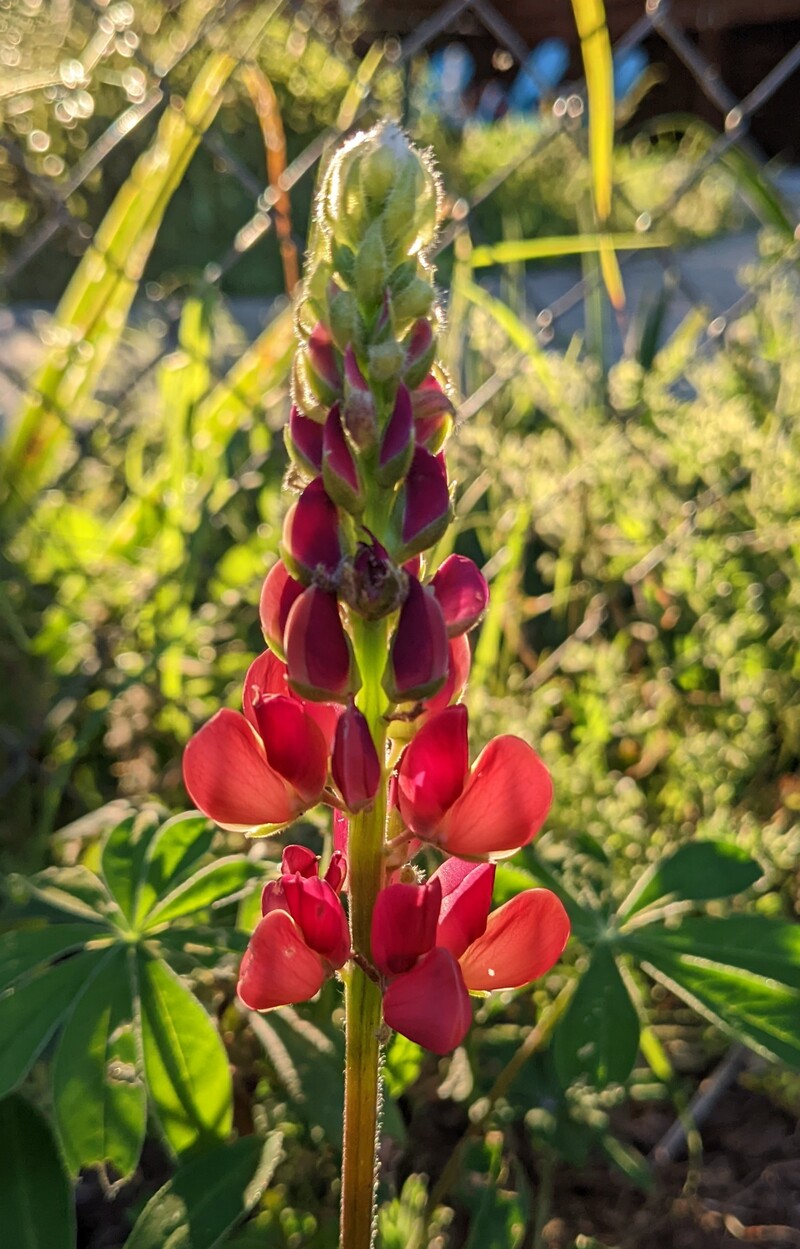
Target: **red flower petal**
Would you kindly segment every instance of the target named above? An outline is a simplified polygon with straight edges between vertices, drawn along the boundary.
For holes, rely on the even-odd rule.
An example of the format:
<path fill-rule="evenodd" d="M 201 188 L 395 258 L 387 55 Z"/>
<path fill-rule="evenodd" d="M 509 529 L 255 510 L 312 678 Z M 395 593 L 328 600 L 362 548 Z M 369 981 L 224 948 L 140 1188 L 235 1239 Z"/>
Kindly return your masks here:
<path fill-rule="evenodd" d="M 414 445 L 414 427 L 410 395 L 406 386 L 399 384 L 394 406 L 381 442 L 376 477 L 380 485 L 387 486 L 393 485 L 401 479 L 407 471 L 410 464 Z"/>
<path fill-rule="evenodd" d="M 363 714 L 351 702 L 340 717 L 337 726 L 331 760 L 332 775 L 349 811 L 355 813 L 370 805 L 375 798 L 381 778 L 381 766 L 368 724 Z"/>
<path fill-rule="evenodd" d="M 491 903 L 495 872 L 495 865 L 470 863 L 452 857 L 443 863 L 432 878 L 441 881 L 443 898 L 436 938 L 436 945 L 449 949 L 456 959 L 485 931 Z"/>
<path fill-rule="evenodd" d="M 268 764 L 285 779 L 300 796 L 305 806 L 313 805 L 319 800 L 325 787 L 328 771 L 328 750 L 323 734 L 312 718 L 307 714 L 301 701 L 288 696 L 268 695 L 254 701 L 253 707 L 258 729 L 264 744 Z"/>
<path fill-rule="evenodd" d="M 312 878 L 318 875 L 319 857 L 306 847 L 295 844 L 289 844 L 283 850 L 281 864 L 281 875 L 295 874 L 305 877 Z"/>
<path fill-rule="evenodd" d="M 333 852 L 324 877 L 325 882 L 337 893 L 341 892 L 344 886 L 347 874 L 347 862 L 345 854 L 342 849 L 336 848 Z"/>
<path fill-rule="evenodd" d="M 259 610 L 261 625 L 266 641 L 278 656 L 283 656 L 283 637 L 287 618 L 292 605 L 303 590 L 303 585 L 291 576 L 282 561 L 279 560 L 268 573 L 261 591 Z"/>
<path fill-rule="evenodd" d="M 448 950 L 437 947 L 422 957 L 412 969 L 393 980 L 384 994 L 383 1011 L 386 1023 L 407 1038 L 438 1054 L 446 1054 L 460 1044 L 469 1029 L 472 1017 L 470 1001 L 458 964 Z"/>
<path fill-rule="evenodd" d="M 260 694 L 274 694 L 288 696 L 299 703 L 321 731 L 326 743 L 326 748 L 329 754 L 341 709 L 338 705 L 307 701 L 294 692 L 288 683 L 288 668 L 268 649 L 257 657 L 248 670 L 243 684 L 243 707 L 245 715 L 252 725 L 257 728 L 257 721 L 253 707 L 254 698 Z"/>
<path fill-rule="evenodd" d="M 460 698 L 466 686 L 471 666 L 471 648 L 466 634 L 462 634 L 448 640 L 448 673 L 444 684 L 440 690 L 424 703 L 424 711 L 417 723 L 422 724 Z"/>
<path fill-rule="evenodd" d="M 346 855 L 348 847 L 349 821 L 346 815 L 337 809 L 333 810 L 332 829 L 334 852 L 341 852 Z"/>
<path fill-rule="evenodd" d="M 324 426 L 323 435 L 323 478 L 327 494 L 347 511 L 356 512 L 363 508 L 364 494 L 355 458 L 343 430 L 339 404 L 331 408 Z"/>
<path fill-rule="evenodd" d="M 466 857 L 479 857 L 513 851 L 530 842 L 544 823 L 552 801 L 552 784 L 549 772 L 534 750 L 519 738 L 509 735 L 496 738 L 489 743 L 474 764 L 461 794 L 446 813 L 439 831 L 438 844 L 449 853 Z"/>
<path fill-rule="evenodd" d="M 417 446 L 402 490 L 402 515 L 401 534 L 404 558 L 423 550 L 437 540 L 446 527 L 450 512 L 450 502 L 446 470 L 442 459 Z"/>
<path fill-rule="evenodd" d="M 373 912 L 371 935 L 372 956 L 376 967 L 386 975 L 395 975 L 408 971 L 420 956 L 430 950 L 435 944 L 437 923 L 441 902 L 441 884 L 433 880 L 426 885 L 398 884 L 388 885 L 379 892 Z"/>
<path fill-rule="evenodd" d="M 299 927 L 287 912 L 274 909 L 259 922 L 242 961 L 237 989 L 240 999 L 250 1009 L 265 1010 L 284 1005 L 305 1001 L 314 996 L 326 979 L 326 971 L 321 957 L 306 945 Z"/>
<path fill-rule="evenodd" d="M 474 627 L 482 617 L 488 604 L 489 590 L 485 578 L 471 559 L 453 554 L 444 561 L 431 581 L 431 586 L 442 609 L 450 637 L 465 633 Z"/>
<path fill-rule="evenodd" d="M 545 974 L 557 961 L 565 947 L 570 933 L 569 921 L 563 905 L 555 895 L 546 889 L 534 889 L 521 892 L 490 915 L 484 934 L 475 941 L 460 958 L 460 966 L 468 989 L 475 991 L 516 988 L 529 983 Z"/>
<path fill-rule="evenodd" d="M 421 585 L 415 577 L 409 577 L 407 597 L 401 608 L 396 628 L 391 641 L 389 658 L 384 676 L 384 688 L 393 701 L 410 701 L 432 695 L 444 682 L 448 671 L 449 653 L 446 628 L 440 607 L 432 593 Z"/>
<path fill-rule="evenodd" d="M 326 492 L 322 478 L 315 478 L 304 490 L 297 501 L 290 509 L 285 518 L 282 538 L 284 553 L 293 571 L 308 580 L 319 566 L 330 574 L 336 569 L 342 556 L 338 522 L 338 509 Z"/>
<path fill-rule="evenodd" d="M 461 794 L 468 772 L 468 717 L 466 708 L 458 706 L 446 709 L 426 722 L 405 751 L 400 762 L 398 774 L 398 805 L 405 825 L 420 836 L 434 835 L 448 810 Z"/>
<path fill-rule="evenodd" d="M 268 764 L 260 737 L 243 716 L 229 709 L 222 709 L 187 744 L 183 757 L 183 776 L 188 793 L 197 807 L 222 827 L 234 831 L 242 831 L 261 824 L 282 824 L 290 821 L 304 809 L 304 804 L 292 791 L 290 786 Z"/>
<path fill-rule="evenodd" d="M 289 680 L 298 693 L 306 697 L 323 701 L 334 699 L 344 701 L 355 691 L 352 676 L 352 661 L 351 650 L 341 622 L 336 596 L 312 585 L 297 599 L 290 611 L 285 633 L 285 642 Z"/>
<path fill-rule="evenodd" d="M 287 909 L 301 930 L 306 944 L 320 955 L 334 968 L 340 968 L 349 957 L 350 947 L 349 931 L 345 914 L 338 896 L 327 882 L 315 878 L 307 878 L 297 875 L 289 875 L 282 880 Z"/>

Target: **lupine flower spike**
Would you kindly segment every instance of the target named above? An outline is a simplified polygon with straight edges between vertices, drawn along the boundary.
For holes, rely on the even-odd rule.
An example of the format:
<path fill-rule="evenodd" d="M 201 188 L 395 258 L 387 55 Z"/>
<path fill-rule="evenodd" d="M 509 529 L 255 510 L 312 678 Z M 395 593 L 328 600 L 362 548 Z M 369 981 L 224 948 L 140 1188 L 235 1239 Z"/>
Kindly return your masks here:
<path fill-rule="evenodd" d="M 344 1152 L 340 1243 L 343 1249 L 370 1249 L 373 1231 L 374 1142 L 376 1136 L 380 1039 L 391 1027 L 440 1055 L 460 1044 L 471 1026 L 470 992 L 519 989 L 554 966 L 570 929 L 561 902 L 545 889 L 526 890 L 492 911 L 493 859 L 513 853 L 538 834 L 553 799 L 549 774 L 530 744 L 507 734 L 489 742 L 471 765 L 464 692 L 470 670 L 469 634 L 487 610 L 488 586 L 476 563 L 458 553 L 437 562 L 436 548 L 452 520 L 452 490 L 444 450 L 455 415 L 448 380 L 434 359 L 440 322 L 429 252 L 435 239 L 442 197 L 430 160 L 388 124 L 349 139 L 329 162 L 315 204 L 315 235 L 296 312 L 298 343 L 285 441 L 293 465 L 286 483 L 298 492 L 285 517 L 279 555 L 266 575 L 259 607 L 267 649 L 246 673 L 242 713 L 222 709 L 190 742 L 184 757 L 185 784 L 197 806 L 224 828 L 258 834 L 288 824 L 319 802 L 333 806 L 333 856 L 322 878 L 315 853 L 298 845 L 286 847 L 280 876 L 263 889 L 262 915 L 241 965 L 238 996 L 253 1011 L 306 1001 L 333 975 L 344 981 L 346 1028 Z M 412 860 L 423 845 L 444 859 L 427 882 Z"/>

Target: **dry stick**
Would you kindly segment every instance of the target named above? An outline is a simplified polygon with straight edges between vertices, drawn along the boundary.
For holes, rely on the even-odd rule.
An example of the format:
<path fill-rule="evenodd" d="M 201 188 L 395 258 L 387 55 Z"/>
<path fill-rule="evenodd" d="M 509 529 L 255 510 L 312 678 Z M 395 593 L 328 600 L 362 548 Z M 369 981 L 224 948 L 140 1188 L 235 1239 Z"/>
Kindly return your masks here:
<path fill-rule="evenodd" d="M 443 1171 L 429 1197 L 426 1212 L 426 1226 L 434 1211 L 455 1183 L 464 1151 L 469 1142 L 481 1133 L 489 1119 L 496 1103 L 505 1096 L 524 1065 L 542 1046 L 549 1038 L 556 1024 L 566 1009 L 577 986 L 579 980 L 575 978 L 566 982 L 564 986 L 497 1077 L 482 1105 L 480 1114 L 472 1121 L 452 1151 Z"/>
<path fill-rule="evenodd" d="M 283 184 L 286 167 L 286 141 L 278 101 L 272 84 L 260 68 L 255 63 L 248 63 L 242 67 L 242 76 L 256 113 L 264 140 L 266 155 L 267 178 L 269 186 L 277 188 L 277 195 L 274 204 L 274 217 L 275 231 L 278 238 L 286 292 L 290 297 L 294 292 L 300 279 L 297 249 L 292 237 L 291 222 L 291 207 L 288 191 Z"/>
<path fill-rule="evenodd" d="M 734 1045 L 709 1078 L 703 1081 L 683 1114 L 668 1130 L 651 1151 L 650 1157 L 654 1164 L 661 1165 L 677 1159 L 688 1138 L 687 1131 L 699 1129 L 709 1116 L 720 1099 L 747 1066 L 751 1058 L 750 1050 L 741 1045 Z"/>

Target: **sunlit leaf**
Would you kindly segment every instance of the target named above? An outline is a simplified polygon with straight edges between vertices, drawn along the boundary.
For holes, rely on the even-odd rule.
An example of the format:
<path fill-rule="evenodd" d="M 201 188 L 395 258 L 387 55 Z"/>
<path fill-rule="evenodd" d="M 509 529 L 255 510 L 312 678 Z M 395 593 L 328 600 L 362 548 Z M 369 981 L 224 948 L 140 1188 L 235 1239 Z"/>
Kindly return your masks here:
<path fill-rule="evenodd" d="M 136 921 L 139 925 L 156 903 L 191 874 L 209 851 L 215 834 L 214 828 L 208 819 L 198 813 L 192 812 L 174 817 L 163 824 L 149 843 L 148 850 L 142 861 L 135 908 Z"/>
<path fill-rule="evenodd" d="M 761 877 L 762 869 L 748 854 L 734 843 L 722 840 L 689 842 L 642 876 L 620 909 L 620 918 L 627 919 L 656 902 L 672 897 L 682 901 L 703 901 L 735 895 L 747 889 Z"/>
<path fill-rule="evenodd" d="M 64 1172 L 53 1137 L 42 1115 L 21 1096 L 12 1096 L 0 1102 L 0 1214 L 3 1242 L 12 1249 L 74 1249 L 76 1232 L 72 1187 Z"/>
<path fill-rule="evenodd" d="M 471 268 L 475 269 L 497 264 L 512 264 L 524 261 L 545 259 L 599 252 L 606 246 L 622 250 L 641 250 L 668 247 L 668 243 L 647 235 L 629 233 L 621 234 L 601 234 L 582 233 L 568 236 L 551 236 L 531 239 L 505 240 L 494 244 L 478 246 L 471 251 L 469 261 Z"/>
<path fill-rule="evenodd" d="M 113 829 L 106 838 L 102 850 L 100 870 L 110 892 L 129 921 L 134 920 L 136 892 L 142 875 L 144 861 L 150 844 L 159 827 L 156 816 L 148 813 L 128 817 Z"/>
<path fill-rule="evenodd" d="M 264 875 L 260 865 L 241 854 L 220 859 L 201 869 L 161 900 L 146 916 L 145 930 L 150 931 L 159 925 L 227 900 L 238 894 L 251 881 Z"/>
<path fill-rule="evenodd" d="M 25 927 L 5 933 L 0 941 L 0 991 L 4 990 L 40 965 L 78 950 L 88 943 L 102 937 L 102 932 L 95 925 L 84 923 L 64 923 L 33 928 Z"/>

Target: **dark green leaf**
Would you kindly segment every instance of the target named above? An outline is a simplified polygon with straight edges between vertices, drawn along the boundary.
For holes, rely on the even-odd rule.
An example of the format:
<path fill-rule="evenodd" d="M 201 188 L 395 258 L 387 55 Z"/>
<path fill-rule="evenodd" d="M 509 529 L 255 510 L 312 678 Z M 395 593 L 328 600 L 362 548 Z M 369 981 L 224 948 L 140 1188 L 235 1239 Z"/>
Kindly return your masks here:
<path fill-rule="evenodd" d="M 3 934 L 0 943 L 0 991 L 4 990 L 40 965 L 79 949 L 88 942 L 104 938 L 97 926 L 85 923 L 67 923 L 42 926 L 40 922 L 36 927 L 19 928 Z"/>
<path fill-rule="evenodd" d="M 220 859 L 201 869 L 161 900 L 149 913 L 144 924 L 144 930 L 149 931 L 157 926 L 222 902 L 241 892 L 250 880 L 264 876 L 260 866 L 242 854 Z"/>
<path fill-rule="evenodd" d="M 15 1087 L 27 1072 L 56 1029 L 71 1010 L 101 961 L 109 955 L 107 950 L 77 953 L 56 964 L 21 986 L 10 989 L 0 1000 L 0 1037 L 4 1038 L 0 1052 L 0 1097 Z"/>
<path fill-rule="evenodd" d="M 101 873 L 110 892 L 129 921 L 134 921 L 137 888 L 142 878 L 147 851 L 158 828 L 158 820 L 153 812 L 130 816 L 115 827 L 108 835 L 103 846 L 101 861 Z"/>
<path fill-rule="evenodd" d="M 120 1176 L 128 1176 L 136 1168 L 144 1139 L 146 1122 L 146 1095 L 137 1067 L 137 1045 L 134 1033 L 134 1011 L 131 981 L 127 964 L 133 953 L 120 945 L 93 978 L 65 1026 L 53 1063 L 53 1097 L 57 1128 L 68 1169 L 75 1175 L 82 1167 L 111 1163 Z"/>
<path fill-rule="evenodd" d="M 602 1088 L 611 1083 L 623 1083 L 631 1071 L 637 1054 L 639 1037 L 639 1018 L 610 949 L 604 945 L 597 945 L 592 953 L 591 960 L 565 1013 L 557 1027 L 554 1039 L 554 1054 L 557 1071 L 565 1086 L 582 1077 L 595 1087 Z"/>
<path fill-rule="evenodd" d="M 689 842 L 644 875 L 621 907 L 620 916 L 626 919 L 654 903 L 673 896 L 679 900 L 698 902 L 731 896 L 744 891 L 757 881 L 763 873 L 759 865 L 734 843 L 722 840 Z"/>
<path fill-rule="evenodd" d="M 165 964 L 140 952 L 138 959 L 143 1051 L 147 1084 L 167 1139 L 177 1153 L 185 1152 L 199 1143 L 209 1144 L 225 1138 L 230 1131 L 232 1119 L 232 1086 L 226 1053 L 216 1029 L 202 1006 Z"/>
<path fill-rule="evenodd" d="M 75 1218 L 71 1186 L 63 1170 L 54 1141 L 45 1120 L 33 1106 L 20 1096 L 11 1096 L 0 1103 L 0 1215 L 3 1243 L 11 1249 L 74 1249 L 76 1239 Z"/>
<path fill-rule="evenodd" d="M 639 959 L 646 971 L 706 1017 L 759 1052 L 800 1069 L 800 927 L 756 916 L 737 916 L 726 918 L 690 917 L 674 928 L 654 924 L 625 935 L 623 947 Z"/>
<path fill-rule="evenodd" d="M 117 928 L 121 918 L 119 908 L 108 893 L 99 877 L 81 864 L 70 867 L 51 867 L 31 878 L 28 887 L 36 899 L 61 913 Z"/>
<path fill-rule="evenodd" d="M 205 817 L 196 813 L 188 813 L 173 818 L 162 825 L 151 841 L 141 869 L 141 882 L 137 891 L 136 910 L 136 923 L 140 923 L 158 901 L 190 875 L 210 849 L 215 833 L 213 826 Z"/>
<path fill-rule="evenodd" d="M 125 1245 L 125 1249 L 216 1249 L 226 1241 L 228 1234 L 257 1203 L 268 1184 L 282 1155 L 282 1138 L 280 1133 L 273 1133 L 264 1141 L 254 1136 L 242 1138 L 231 1145 L 215 1149 L 181 1167 L 177 1174 L 152 1197 L 140 1215 Z"/>

